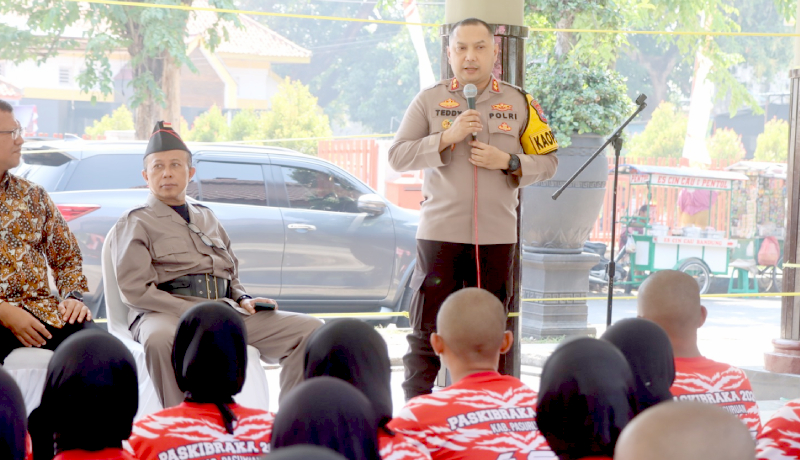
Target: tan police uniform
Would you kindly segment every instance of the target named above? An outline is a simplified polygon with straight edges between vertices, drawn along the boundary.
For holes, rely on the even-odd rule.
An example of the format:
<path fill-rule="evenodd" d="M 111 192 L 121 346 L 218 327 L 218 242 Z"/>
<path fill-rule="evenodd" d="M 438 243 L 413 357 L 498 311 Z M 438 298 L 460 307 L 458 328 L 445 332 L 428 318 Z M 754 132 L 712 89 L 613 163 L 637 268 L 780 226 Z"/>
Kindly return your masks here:
<path fill-rule="evenodd" d="M 117 222 L 111 243 L 121 297 L 130 309 L 129 321 L 134 338 L 143 344 L 148 368 L 164 408 L 180 404 L 185 397 L 177 385 L 171 362 L 172 345 L 180 317 L 187 309 L 200 302 L 215 298 L 222 289 L 214 289 L 214 276 L 230 281 L 229 297 L 220 300 L 237 307 L 235 300 L 246 293 L 238 277 L 238 263 L 226 231 L 209 208 L 187 199 L 190 219 L 212 243 L 213 247 L 206 245 L 201 236 L 190 230 L 186 221 L 174 210 L 151 194 L 145 204 L 128 211 Z M 277 310 L 259 312 L 254 315 L 243 315 L 247 330 L 248 344 L 256 346 L 265 362 L 283 365 L 280 380 L 282 396 L 295 385 L 303 380 L 305 342 L 309 336 L 322 322 L 310 316 Z M 159 286 L 183 276 L 210 274 L 207 289 L 200 289 L 197 296 L 177 295 L 161 290 Z"/>
<path fill-rule="evenodd" d="M 481 287 L 492 292 L 505 304 L 509 297 L 510 275 L 517 238 L 516 228 L 519 188 L 551 178 L 555 173 L 558 162 L 555 152 L 557 145 L 537 102 L 528 100 L 521 89 L 493 78 L 476 100 L 476 109 L 480 114 L 483 130 L 477 134 L 477 140 L 519 157 L 522 175 L 518 176 L 499 170 L 477 169 L 477 242 L 475 231 L 475 167 L 469 161 L 471 136 L 439 152 L 441 135 L 468 106 L 463 94 L 463 85 L 455 78 L 441 81 L 418 94 L 407 110 L 389 152 L 389 164 L 397 171 L 424 170 L 423 200 L 417 238 L 417 264 L 410 284 L 415 293 L 410 309 L 411 324 L 414 330 L 408 337 L 409 353 L 405 356 L 406 380 L 403 385 L 407 398 L 430 392 L 440 363 L 429 344 L 429 334 L 435 330 L 435 320 L 440 305 L 449 294 L 463 287 L 477 285 L 475 243 L 480 247 Z M 530 147 L 524 151 L 520 141 L 524 132 L 528 137 Z M 529 114 L 536 123 L 536 129 L 527 132 Z"/>

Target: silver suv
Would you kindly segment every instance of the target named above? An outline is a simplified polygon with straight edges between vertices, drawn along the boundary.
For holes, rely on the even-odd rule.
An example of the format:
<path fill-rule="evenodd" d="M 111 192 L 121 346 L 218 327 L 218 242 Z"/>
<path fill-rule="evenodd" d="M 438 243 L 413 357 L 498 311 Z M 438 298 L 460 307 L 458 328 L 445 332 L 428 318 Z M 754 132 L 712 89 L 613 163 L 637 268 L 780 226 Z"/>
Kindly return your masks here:
<path fill-rule="evenodd" d="M 282 148 L 229 145 L 189 144 L 197 172 L 186 194 L 211 208 L 227 230 L 240 263 L 240 278 L 250 294 L 278 299 L 283 309 L 308 313 L 375 312 L 403 311 L 411 300 L 407 284 L 415 262 L 415 237 L 419 213 L 394 206 L 352 175 L 329 162 Z M 79 242 L 90 289 L 84 298 L 97 318 L 105 317 L 101 268 L 101 250 L 106 234 L 124 211 L 144 202 L 149 192 L 141 174 L 145 143 L 64 141 L 25 144 L 23 162 L 13 173 L 42 185 L 57 204 Z"/>

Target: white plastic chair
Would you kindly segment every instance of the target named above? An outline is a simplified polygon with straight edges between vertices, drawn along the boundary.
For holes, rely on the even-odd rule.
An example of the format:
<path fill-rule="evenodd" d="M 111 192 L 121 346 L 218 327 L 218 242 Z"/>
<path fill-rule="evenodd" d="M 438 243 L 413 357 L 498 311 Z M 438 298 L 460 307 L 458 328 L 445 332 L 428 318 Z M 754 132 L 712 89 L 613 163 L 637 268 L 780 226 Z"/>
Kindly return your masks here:
<path fill-rule="evenodd" d="M 6 358 L 4 362 L 3 367 L 16 381 L 22 393 L 28 415 L 40 404 L 43 389 L 46 382 L 47 374 L 47 367 L 53 355 L 53 351 L 37 348 L 19 348 L 12 351 Z"/>
<path fill-rule="evenodd" d="M 162 409 L 146 365 L 143 345 L 135 341 L 128 327 L 128 315 L 129 309 L 122 300 L 120 295 L 114 263 L 109 246 L 114 234 L 114 226 L 105 238 L 102 250 L 102 273 L 108 325 L 108 331 L 125 343 L 132 353 L 137 362 L 139 377 L 140 400 L 136 419 L 158 411 Z M 247 346 L 248 362 L 243 390 L 233 398 L 238 403 L 246 407 L 269 410 L 269 402 L 268 385 L 265 372 L 261 364 L 259 351 L 254 346 Z"/>

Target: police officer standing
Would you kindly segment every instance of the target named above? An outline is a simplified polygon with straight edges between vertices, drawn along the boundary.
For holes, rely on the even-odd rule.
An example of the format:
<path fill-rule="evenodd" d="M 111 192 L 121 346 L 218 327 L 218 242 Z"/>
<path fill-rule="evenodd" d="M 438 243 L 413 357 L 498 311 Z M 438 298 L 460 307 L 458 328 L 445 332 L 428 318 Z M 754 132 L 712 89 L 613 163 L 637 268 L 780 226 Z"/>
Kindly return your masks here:
<path fill-rule="evenodd" d="M 417 237 L 417 260 L 410 284 L 414 292 L 410 309 L 410 320 L 413 331 L 408 335 L 409 349 L 404 358 L 406 371 L 403 387 L 406 399 L 430 392 L 441 364 L 429 341 L 440 305 L 448 295 L 462 288 L 478 286 L 493 293 L 508 307 L 511 269 L 517 240 L 516 225 L 519 188 L 551 178 L 557 168 L 556 143 L 538 104 L 518 88 L 496 79 L 492 72 L 499 53 L 490 25 L 471 17 L 452 26 L 447 54 L 454 78 L 442 81 L 418 94 L 407 110 L 389 153 L 390 164 L 397 171 L 424 170 L 423 201 Z M 469 110 L 463 91 L 467 84 L 476 85 L 478 92 L 475 110 Z"/>
<path fill-rule="evenodd" d="M 190 150 L 168 123 L 158 122 L 145 152 L 143 176 L 151 192 L 145 204 L 128 211 L 116 223 L 110 244 L 121 297 L 130 309 L 129 321 L 132 334 L 144 346 L 146 363 L 163 408 L 175 406 L 184 401 L 185 396 L 178 386 L 172 364 L 172 346 L 181 315 L 191 307 L 202 301 L 217 300 L 242 313 L 246 327 L 248 344 L 255 346 L 265 361 L 282 365 L 280 380 L 282 396 L 303 378 L 305 344 L 310 334 L 323 323 L 310 316 L 277 310 L 277 303 L 272 299 L 250 297 L 238 278 L 238 262 L 227 233 L 211 210 L 199 203 L 186 201 L 186 189 L 195 172 Z M 257 310 L 260 304 L 270 304 L 274 309 Z"/>

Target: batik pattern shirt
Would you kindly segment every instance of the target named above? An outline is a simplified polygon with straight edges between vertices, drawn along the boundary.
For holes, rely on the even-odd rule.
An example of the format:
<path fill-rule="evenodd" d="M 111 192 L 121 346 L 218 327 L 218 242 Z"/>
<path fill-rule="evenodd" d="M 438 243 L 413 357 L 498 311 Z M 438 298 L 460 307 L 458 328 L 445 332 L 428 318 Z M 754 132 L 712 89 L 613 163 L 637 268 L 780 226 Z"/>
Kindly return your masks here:
<path fill-rule="evenodd" d="M 516 378 L 493 372 L 485 372 L 471 375 L 443 390 L 411 399 L 398 415 L 387 426 L 423 444 L 429 451 L 433 460 L 533 460 L 555 458 L 535 422 L 536 393 Z"/>
<path fill-rule="evenodd" d="M 747 425 L 754 439 L 761 431 L 761 424 L 759 411 L 750 382 L 745 373 L 740 369 L 730 365 L 713 361 L 704 357 L 695 358 L 675 358 L 676 378 L 670 390 L 676 401 L 695 401 L 717 405 L 743 420 Z"/>
<path fill-rule="evenodd" d="M 58 312 L 59 301 L 51 292 L 48 279 L 48 265 L 52 271 L 59 294 L 63 297 L 73 291 L 88 292 L 87 280 L 82 273 L 82 258 L 78 243 L 60 212 L 42 187 L 6 172 L 0 180 L 0 300 L 24 308 L 42 321 L 57 328 L 63 327 L 64 323 Z"/>
<path fill-rule="evenodd" d="M 233 434 L 226 432 L 220 411 L 215 405 L 185 402 L 177 406 L 146 416 L 134 424 L 129 444 L 138 460 L 212 460 L 258 458 L 269 453 L 274 414 L 258 409 L 246 408 L 236 404 L 229 405 L 237 419 L 233 423 Z"/>
<path fill-rule="evenodd" d="M 764 424 L 764 428 L 756 441 L 756 457 L 760 460 L 792 460 L 800 458 L 800 400 L 795 399 L 779 409 L 773 414 L 771 419 Z"/>

